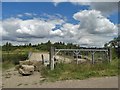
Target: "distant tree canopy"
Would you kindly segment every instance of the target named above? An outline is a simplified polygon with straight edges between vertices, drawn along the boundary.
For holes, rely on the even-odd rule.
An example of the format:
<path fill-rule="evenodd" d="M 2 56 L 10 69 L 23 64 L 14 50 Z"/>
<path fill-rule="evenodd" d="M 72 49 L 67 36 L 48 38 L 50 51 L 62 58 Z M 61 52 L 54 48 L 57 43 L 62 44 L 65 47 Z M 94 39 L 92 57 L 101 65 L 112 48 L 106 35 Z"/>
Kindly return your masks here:
<path fill-rule="evenodd" d="M 13 50 L 13 45 L 12 44 L 7 42 L 4 46 L 3 44 L 2 50 L 6 51 L 10 51 Z"/>
<path fill-rule="evenodd" d="M 30 43 L 23 45 L 15 45 L 17 46 L 13 45 L 12 44 L 12 43 L 7 42 L 6 44 L 2 46 L 2 50 L 5 51 L 9 51 L 7 52 L 12 51 L 18 49 L 23 49 L 28 48 L 26 49 L 32 48 L 38 50 L 49 51 L 50 47 L 52 46 L 58 49 L 77 49 L 81 48 L 79 45 L 71 43 L 57 42 L 52 43 L 49 39 L 46 43 L 40 43 L 33 45 Z M 116 46 L 118 46 L 120 40 L 120 36 L 116 37 L 118 38 L 115 38 L 107 43 L 105 44 L 104 45 L 105 48 L 107 48 L 111 47 L 116 48 Z"/>
<path fill-rule="evenodd" d="M 16 49 L 20 49 L 29 48 L 37 49 L 38 50 L 42 50 L 49 51 L 50 47 L 52 46 L 58 49 L 62 48 L 63 49 L 67 49 L 67 48 L 71 49 L 75 49 L 80 48 L 80 46 L 75 44 L 69 43 L 65 44 L 64 42 L 59 42 L 51 43 L 51 41 L 49 40 L 45 43 L 41 43 L 34 45 L 31 44 L 31 43 L 23 45 L 18 45 L 16 46 L 12 45 L 12 43 L 7 42 L 6 44 L 2 46 L 2 50 L 5 51 L 12 51 Z"/>
<path fill-rule="evenodd" d="M 117 37 L 107 43 L 104 44 L 104 47 L 111 47 L 115 48 L 119 46 L 120 42 L 120 36 Z"/>
<path fill-rule="evenodd" d="M 112 56 L 113 54 L 114 58 L 116 57 L 120 58 L 120 36 L 116 37 L 118 38 L 115 38 L 104 45 L 104 47 L 108 48 L 112 48 Z"/>

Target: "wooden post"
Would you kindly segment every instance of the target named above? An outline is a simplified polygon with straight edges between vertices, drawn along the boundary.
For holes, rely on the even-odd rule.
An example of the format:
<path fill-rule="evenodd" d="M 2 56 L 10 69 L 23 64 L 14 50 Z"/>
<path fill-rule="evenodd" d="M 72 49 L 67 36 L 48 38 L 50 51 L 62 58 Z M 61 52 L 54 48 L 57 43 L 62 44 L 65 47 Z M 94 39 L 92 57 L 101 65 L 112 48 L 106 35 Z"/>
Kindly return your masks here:
<path fill-rule="evenodd" d="M 64 61 L 62 62 L 65 62 L 65 58 L 66 54 L 64 50 Z"/>
<path fill-rule="evenodd" d="M 109 62 L 111 62 L 112 58 L 112 48 L 109 48 Z"/>
<path fill-rule="evenodd" d="M 106 53 L 106 58 L 109 63 L 109 48 L 108 51 Z"/>
<path fill-rule="evenodd" d="M 29 60 L 32 54 L 32 52 L 29 52 L 28 54 L 28 58 Z"/>
<path fill-rule="evenodd" d="M 94 57 L 94 53 L 96 52 L 92 52 L 92 64 L 96 63 L 95 62 Z"/>
<path fill-rule="evenodd" d="M 42 59 L 42 63 L 44 66 L 44 58 L 43 54 L 41 55 Z"/>
<path fill-rule="evenodd" d="M 54 47 L 51 47 L 50 52 L 50 69 L 53 70 L 54 70 L 54 56 L 55 52 L 54 51 Z"/>
<path fill-rule="evenodd" d="M 74 52 L 76 56 L 76 61 L 78 65 L 78 57 L 79 53 L 80 52 L 76 51 Z"/>
<path fill-rule="evenodd" d="M 78 54 L 76 54 L 76 59 L 78 65 Z"/>
<path fill-rule="evenodd" d="M 102 62 L 106 60 L 107 55 L 106 52 L 101 53 L 103 52 L 100 53 L 100 58 L 102 58 Z"/>

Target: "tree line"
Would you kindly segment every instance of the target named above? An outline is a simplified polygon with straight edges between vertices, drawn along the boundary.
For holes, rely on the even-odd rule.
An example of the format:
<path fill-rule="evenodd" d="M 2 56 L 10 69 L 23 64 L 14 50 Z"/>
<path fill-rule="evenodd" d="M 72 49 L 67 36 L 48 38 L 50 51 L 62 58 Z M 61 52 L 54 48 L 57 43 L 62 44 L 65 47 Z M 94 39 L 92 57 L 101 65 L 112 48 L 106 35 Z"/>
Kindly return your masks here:
<path fill-rule="evenodd" d="M 22 49 L 29 48 L 27 49 L 32 48 L 38 50 L 50 51 L 49 50 L 51 46 L 52 46 L 58 49 L 74 49 L 85 48 L 87 47 L 82 47 L 79 45 L 71 43 L 57 42 L 53 43 L 49 40 L 45 43 L 40 43 L 33 45 L 31 43 L 23 45 L 13 45 L 13 44 L 8 42 L 2 46 L 2 51 L 13 51 L 17 49 Z M 120 36 L 116 37 L 118 38 L 115 38 L 107 43 L 104 44 L 104 48 L 110 48 L 108 47 L 116 48 L 117 47 L 119 49 L 118 47 L 120 46 L 119 43 L 120 45 L 119 40 L 120 42 Z M 98 47 L 93 47 L 96 48 Z"/>
<path fill-rule="evenodd" d="M 49 51 L 50 47 L 52 46 L 57 48 L 58 49 L 62 48 L 63 49 L 76 49 L 80 48 L 80 46 L 76 44 L 70 43 L 65 44 L 64 42 L 58 42 L 52 43 L 50 40 L 45 43 L 41 43 L 33 45 L 31 43 L 23 45 L 13 45 L 13 44 L 9 42 L 5 42 L 7 43 L 2 46 L 2 51 L 13 51 L 17 49 L 22 49 L 29 48 L 27 49 L 31 48 L 39 50 L 42 50 Z"/>

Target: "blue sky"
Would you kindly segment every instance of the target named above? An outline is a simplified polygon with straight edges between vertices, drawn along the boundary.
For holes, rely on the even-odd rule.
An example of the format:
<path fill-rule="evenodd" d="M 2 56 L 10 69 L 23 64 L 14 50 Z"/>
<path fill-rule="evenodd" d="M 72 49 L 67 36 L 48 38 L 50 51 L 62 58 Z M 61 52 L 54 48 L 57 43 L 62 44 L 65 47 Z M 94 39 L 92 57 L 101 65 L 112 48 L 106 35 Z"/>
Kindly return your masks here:
<path fill-rule="evenodd" d="M 4 1 L 3 6 L 3 11 L 2 9 L 3 13 L 3 19 L 4 19 L 17 16 L 18 14 L 22 14 L 27 12 L 28 13 L 34 13 L 38 15 L 35 17 L 39 17 L 38 18 L 42 16 L 39 16 L 45 13 L 51 15 L 59 14 L 66 17 L 68 20 L 68 22 L 76 23 L 78 22 L 74 20 L 72 16 L 73 14 L 81 10 L 88 9 L 89 9 L 89 6 L 85 5 L 86 6 L 74 5 L 68 2 L 59 4 L 60 5 L 56 6 L 51 2 L 33 2 L 35 3 L 31 2 L 25 2 L 27 3 L 23 2 L 14 3 L 14 2 L 9 3 L 5 3 Z M 22 19 L 28 19 L 31 17 L 22 17 Z"/>
<path fill-rule="evenodd" d="M 115 37 L 117 37 L 117 30 L 118 18 L 117 3 L 110 3 L 112 2 L 104 3 L 105 2 L 99 3 L 83 3 L 79 2 L 75 3 L 76 2 L 65 2 L 54 4 L 57 2 L 3 2 L 2 5 L 2 13 L 3 25 L 2 29 L 3 35 L 2 34 L 3 39 L 3 43 L 7 42 L 11 42 L 15 44 L 23 44 L 31 42 L 31 43 L 36 44 L 41 42 L 45 42 L 49 40 L 53 41 L 51 42 L 59 41 L 74 43 L 82 45 L 95 46 L 102 46 L 107 42 L 111 40 Z"/>
<path fill-rule="evenodd" d="M 85 10 L 88 9 L 86 10 L 90 9 L 89 7 L 91 6 L 87 5 L 75 5 L 69 2 L 61 3 L 58 5 L 56 6 L 52 3 L 54 2 L 11 2 L 7 3 L 9 2 L 5 2 L 1 5 L 3 5 L 2 12 L 3 10 L 3 19 L 10 18 L 10 17 L 14 17 L 19 14 L 22 14 L 27 12 L 28 13 L 34 13 L 38 15 L 35 17 L 40 17 L 40 15 L 42 15 L 44 13 L 51 15 L 59 14 L 66 17 L 68 20 L 68 22 L 76 23 L 78 22 L 74 20 L 72 16 L 73 16 L 73 14 L 81 10 Z M 106 17 L 110 19 L 108 20 L 110 20 L 114 23 L 116 23 L 114 24 L 118 23 L 118 12 L 116 12 L 112 13 L 109 17 Z M 22 17 L 22 19 L 27 19 L 31 17 L 29 17 Z"/>

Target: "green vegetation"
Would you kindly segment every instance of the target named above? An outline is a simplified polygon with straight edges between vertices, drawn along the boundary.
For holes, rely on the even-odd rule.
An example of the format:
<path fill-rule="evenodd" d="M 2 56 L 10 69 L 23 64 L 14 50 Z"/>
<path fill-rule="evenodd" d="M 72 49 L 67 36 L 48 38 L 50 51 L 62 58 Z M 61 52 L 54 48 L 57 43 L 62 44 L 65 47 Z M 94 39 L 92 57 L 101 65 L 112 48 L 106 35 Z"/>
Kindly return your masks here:
<path fill-rule="evenodd" d="M 85 79 L 90 77 L 94 77 L 109 76 L 114 76 L 118 75 L 118 59 L 113 60 L 111 63 L 104 62 L 106 63 L 101 63 L 95 64 L 93 65 L 89 63 L 81 64 L 75 65 L 77 64 L 71 63 L 72 64 L 67 64 L 61 63 L 56 65 L 55 69 L 51 71 L 51 70 L 48 69 L 50 68 L 44 68 L 42 71 L 42 76 L 47 78 L 48 81 L 64 80 L 75 79 Z"/>
<path fill-rule="evenodd" d="M 2 54 L 2 68 L 5 70 L 15 66 L 15 65 L 19 64 L 19 61 L 22 61 L 27 59 L 28 57 L 28 53 L 27 52 L 17 53 L 15 51 L 10 53 L 6 53 L 5 50 Z"/>
<path fill-rule="evenodd" d="M 16 65 L 17 63 L 18 65 L 19 61 L 22 61 L 27 59 L 28 55 L 28 53 L 8 53 L 10 54 L 6 53 L 2 53 L 2 59 L 3 63 L 6 62 L 10 62 Z"/>
<path fill-rule="evenodd" d="M 2 69 L 3 71 L 11 68 L 15 66 L 12 62 L 5 61 L 7 62 L 3 62 L 2 65 Z"/>
<path fill-rule="evenodd" d="M 14 51 L 49 51 L 51 46 L 53 46 L 59 49 L 60 48 L 67 48 L 65 49 L 69 48 L 69 49 L 73 48 L 71 49 L 76 48 L 80 48 L 78 45 L 70 43 L 65 44 L 64 42 L 59 42 L 51 43 L 50 39 L 49 41 L 45 43 L 35 44 L 37 45 L 32 45 L 31 43 L 23 45 L 15 46 L 10 43 L 7 42 L 6 44 L 2 46 L 2 51 L 5 51 L 9 53 L 9 52 Z"/>
<path fill-rule="evenodd" d="M 75 63 L 67 64 L 61 63 L 56 65 L 54 70 L 51 70 L 47 67 L 43 69 L 41 75 L 42 73 L 42 76 L 46 78 L 47 81 L 53 81 L 62 80 L 77 79 L 84 79 L 92 77 L 96 77 L 111 76 L 117 76 L 120 72 L 119 70 L 120 66 L 118 64 L 120 63 L 119 60 L 120 60 L 119 57 L 120 53 L 118 56 L 119 51 L 118 48 L 115 47 L 118 45 L 118 39 L 115 39 L 106 44 L 105 45 L 106 48 L 112 48 L 112 61 L 109 63 L 104 60 L 104 63 L 98 63 L 94 64 L 94 65 L 89 63 L 81 64 L 76 65 Z M 99 58 L 101 55 L 105 55 L 104 54 L 96 53 L 95 58 Z M 89 53 L 88 52 L 88 57 L 92 56 Z M 109 45 L 110 43 L 110 47 Z"/>
<path fill-rule="evenodd" d="M 48 42 L 35 45 L 32 45 L 31 43 L 23 45 L 15 46 L 11 44 L 13 43 L 8 43 L 8 42 L 4 45 L 2 46 L 2 50 L 0 47 L 0 49 L 2 52 L 2 62 L 3 66 L 2 64 L 3 69 L 8 69 L 18 64 L 20 60 L 21 61 L 28 59 L 28 53 L 31 52 L 48 52 L 50 48 L 50 46 L 55 46 L 57 48 L 78 48 L 78 46 L 76 45 L 74 45 L 71 43 L 66 44 L 61 42 L 57 42 L 53 44 L 50 42 L 50 39 Z"/>
<path fill-rule="evenodd" d="M 26 51 L 20 51 L 19 49 L 13 50 L 9 50 L 11 49 L 7 50 L 3 50 L 2 53 L 2 66 L 3 70 L 9 69 L 9 68 L 13 67 L 19 63 L 19 61 L 22 61 L 27 59 L 28 57 L 28 52 Z M 7 48 L 8 48 L 8 47 L 7 46 Z M 9 46 L 9 48 L 10 48 L 10 47 Z"/>
<path fill-rule="evenodd" d="M 105 44 L 105 48 L 107 48 L 111 47 L 112 49 L 112 62 L 110 63 L 106 62 L 102 63 L 97 63 L 93 65 L 93 64 L 88 63 L 80 64 L 76 65 L 75 63 L 68 64 L 60 63 L 56 65 L 54 70 L 51 71 L 49 68 L 50 67 L 44 67 L 41 72 L 42 76 L 46 78 L 49 81 L 63 80 L 76 79 L 85 79 L 91 77 L 111 76 L 115 76 L 118 75 L 118 67 L 118 63 L 120 63 L 118 58 L 117 58 L 119 51 L 118 53 L 118 48 L 116 48 L 117 42 L 118 44 L 118 39 L 115 39 L 109 42 L 109 43 Z M 48 42 L 35 45 L 33 45 L 30 43 L 27 45 L 23 45 L 15 46 L 10 43 L 6 43 L 6 44 L 2 46 L 2 59 L 3 63 L 2 66 L 5 70 L 15 66 L 19 61 L 28 59 L 28 54 L 30 51 L 39 52 L 48 52 L 50 48 L 50 46 L 53 46 L 59 49 L 59 48 L 68 49 L 75 49 L 84 48 L 77 45 L 70 43 L 65 44 L 64 42 L 59 42 L 51 43 L 49 40 Z M 104 53 L 96 53 L 95 55 L 95 59 L 101 57 L 101 55 L 104 55 Z M 61 55 L 65 55 L 63 56 L 71 58 L 70 55 L 71 57 L 70 53 L 61 53 Z M 91 55 L 90 53 L 86 53 L 82 52 L 84 56 L 86 54 L 89 56 L 87 57 L 91 57 Z M 110 47 L 109 45 L 110 44 Z"/>

